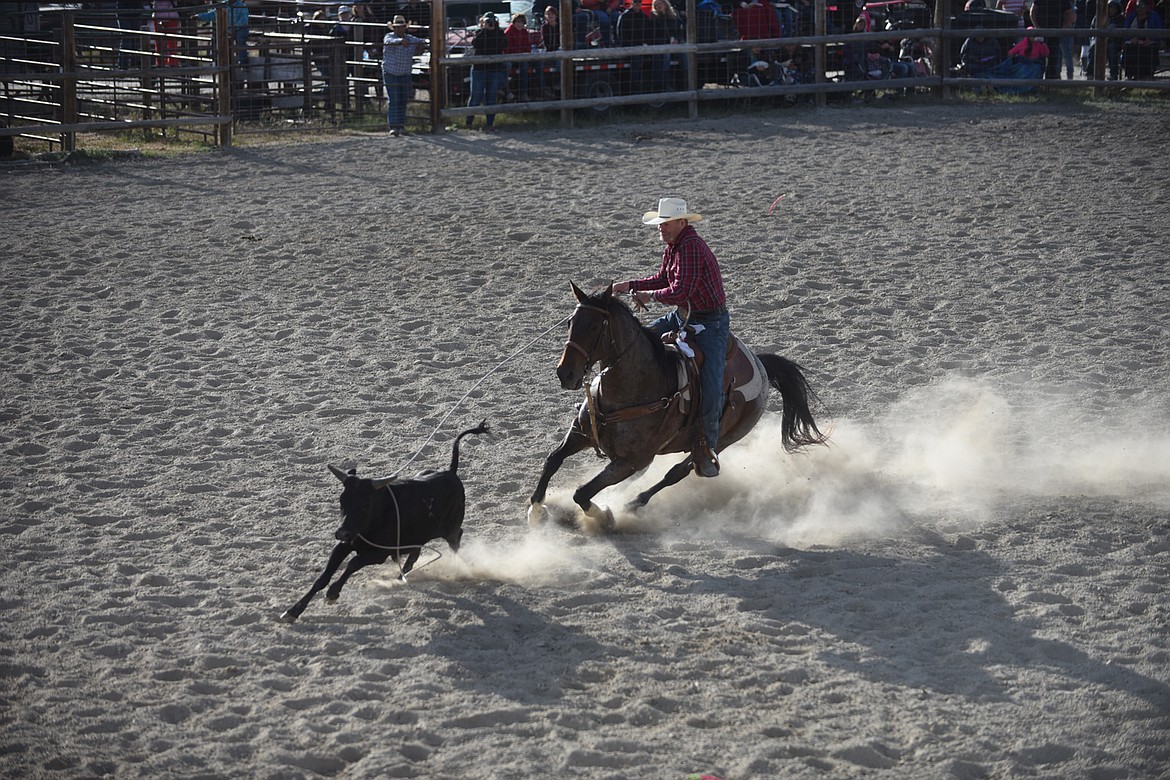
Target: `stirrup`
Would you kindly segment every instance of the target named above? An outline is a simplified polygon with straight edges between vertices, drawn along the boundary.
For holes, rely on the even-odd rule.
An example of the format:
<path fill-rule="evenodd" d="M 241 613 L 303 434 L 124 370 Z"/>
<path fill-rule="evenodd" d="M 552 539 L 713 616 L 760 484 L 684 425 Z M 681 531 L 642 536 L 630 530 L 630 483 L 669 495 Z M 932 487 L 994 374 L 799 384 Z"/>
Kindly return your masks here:
<path fill-rule="evenodd" d="M 692 459 L 695 472 L 700 476 L 709 478 L 718 476 L 720 472 L 720 467 L 718 456 L 708 445 L 704 438 L 697 443 L 692 454 Z"/>

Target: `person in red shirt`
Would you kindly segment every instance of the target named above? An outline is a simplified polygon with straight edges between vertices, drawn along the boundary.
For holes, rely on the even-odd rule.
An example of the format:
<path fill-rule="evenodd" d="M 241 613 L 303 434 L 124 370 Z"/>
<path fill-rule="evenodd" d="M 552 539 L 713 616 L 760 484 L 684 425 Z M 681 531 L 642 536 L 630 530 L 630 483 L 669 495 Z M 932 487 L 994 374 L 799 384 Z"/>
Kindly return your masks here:
<path fill-rule="evenodd" d="M 526 54 L 532 51 L 531 37 L 527 28 L 527 17 L 523 14 L 516 14 L 503 32 L 508 42 L 503 53 L 510 54 Z M 529 70 L 531 63 L 527 61 L 515 61 L 510 64 L 517 69 L 518 88 L 519 94 L 518 99 L 522 102 L 527 102 L 529 98 Z"/>
<path fill-rule="evenodd" d="M 618 283 L 612 288 L 615 293 L 630 292 L 636 301 L 643 305 L 651 301 L 674 306 L 674 310 L 650 323 L 647 328 L 659 336 L 682 329 L 686 324 L 701 325 L 702 329 L 691 338 L 703 350 L 705 357 L 700 373 L 701 432 L 692 452 L 696 474 L 712 478 L 720 473 L 717 455 L 719 424 L 723 404 L 722 389 L 725 357 L 730 331 L 729 316 L 720 266 L 714 254 L 692 225 L 704 218 L 699 214 L 689 212 L 685 200 L 678 198 L 661 198 L 656 211 L 645 212 L 643 224 L 657 226 L 665 246 L 659 271 L 650 276 Z"/>

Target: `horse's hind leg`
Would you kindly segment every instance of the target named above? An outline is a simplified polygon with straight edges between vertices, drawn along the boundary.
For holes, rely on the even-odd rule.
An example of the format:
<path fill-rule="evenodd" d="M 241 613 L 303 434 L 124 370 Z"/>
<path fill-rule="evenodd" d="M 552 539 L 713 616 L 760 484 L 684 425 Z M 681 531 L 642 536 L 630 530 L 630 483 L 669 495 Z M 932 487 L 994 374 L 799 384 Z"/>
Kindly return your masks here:
<path fill-rule="evenodd" d="M 541 525 L 545 522 L 547 515 L 544 504 L 548 486 L 552 477 L 560 468 L 567 458 L 583 450 L 589 446 L 589 438 L 574 425 L 570 429 L 561 444 L 549 454 L 536 487 L 530 498 L 530 503 L 528 511 L 528 520 L 531 525 L 536 526 Z"/>
<path fill-rule="evenodd" d="M 635 512 L 645 506 L 652 497 L 664 488 L 674 485 L 686 477 L 692 471 L 692 459 L 688 456 L 685 460 L 670 469 L 661 480 L 631 500 L 627 506 L 628 511 Z"/>
<path fill-rule="evenodd" d="M 574 492 L 573 499 L 587 516 L 598 522 L 603 530 L 611 530 L 614 525 L 613 513 L 607 508 L 600 507 L 592 502 L 593 497 L 606 488 L 619 483 L 629 478 L 647 465 L 646 463 L 624 460 L 616 460 L 611 462 L 592 479 Z"/>

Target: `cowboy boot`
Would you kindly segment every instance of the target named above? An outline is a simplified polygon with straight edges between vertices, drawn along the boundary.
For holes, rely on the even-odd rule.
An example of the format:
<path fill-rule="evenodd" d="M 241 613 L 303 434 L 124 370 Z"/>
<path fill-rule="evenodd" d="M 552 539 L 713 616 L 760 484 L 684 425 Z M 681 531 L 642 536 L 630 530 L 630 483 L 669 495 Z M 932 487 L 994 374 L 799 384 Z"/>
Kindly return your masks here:
<path fill-rule="evenodd" d="M 718 456 L 710 447 L 705 437 L 700 436 L 697 440 L 692 453 L 692 459 L 695 471 L 699 476 L 709 478 L 718 476 L 720 469 Z"/>

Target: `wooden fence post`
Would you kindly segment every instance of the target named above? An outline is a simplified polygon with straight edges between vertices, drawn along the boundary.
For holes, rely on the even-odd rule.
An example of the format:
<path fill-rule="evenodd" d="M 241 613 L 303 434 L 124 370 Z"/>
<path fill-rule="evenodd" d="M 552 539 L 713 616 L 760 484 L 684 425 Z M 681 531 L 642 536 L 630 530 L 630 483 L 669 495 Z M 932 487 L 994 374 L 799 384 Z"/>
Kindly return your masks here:
<path fill-rule="evenodd" d="M 74 15 L 72 11 L 66 11 L 62 14 L 61 67 L 63 78 L 61 83 L 62 117 L 62 125 L 74 125 L 78 123 L 76 33 L 74 23 Z M 61 133 L 63 150 L 67 152 L 76 151 L 76 132 Z"/>
<path fill-rule="evenodd" d="M 692 52 L 685 55 L 687 78 L 687 89 L 694 95 L 688 102 L 688 118 L 693 121 L 699 118 L 697 91 L 702 87 L 698 79 L 698 52 Z M 686 0 L 686 42 L 693 45 L 698 43 L 697 23 L 696 0 Z"/>
<path fill-rule="evenodd" d="M 215 60 L 218 71 L 218 86 L 219 90 L 218 113 L 220 117 L 232 117 L 232 121 L 216 125 L 217 130 L 216 134 L 218 145 L 228 147 L 232 146 L 232 134 L 234 119 L 232 108 L 232 67 L 233 63 L 231 43 L 234 39 L 231 28 L 230 9 L 225 5 L 221 5 L 216 8 L 215 28 L 216 41 L 215 50 Z"/>
<path fill-rule="evenodd" d="M 944 86 L 944 81 L 950 60 L 951 39 L 946 34 L 950 28 L 949 4 L 940 0 L 936 0 L 934 15 L 934 26 L 943 31 L 932 53 L 932 67 L 935 73 L 939 78 L 939 86 L 934 88 L 936 100 L 945 100 L 949 95 L 949 88 Z"/>
<path fill-rule="evenodd" d="M 816 85 L 826 83 L 826 43 L 818 42 L 814 49 L 814 77 Z M 814 35 L 821 36 L 826 35 L 826 0 L 814 0 Z M 818 108 L 824 108 L 827 103 L 827 94 L 822 91 L 816 91 L 813 104 Z"/>
<path fill-rule="evenodd" d="M 1100 81 L 1107 80 L 1107 58 L 1108 50 L 1115 39 L 1109 39 L 1098 36 L 1094 40 L 1095 44 L 1092 49 L 1093 59 L 1093 79 Z M 1097 0 L 1095 19 L 1097 32 L 1104 30 L 1107 20 L 1107 0 Z M 1094 87 L 1094 96 L 1101 99 L 1106 93 L 1106 88 Z"/>
<path fill-rule="evenodd" d="M 446 33 L 445 0 L 432 0 L 430 37 L 429 70 L 431 132 L 435 134 L 443 132 L 441 112 L 447 105 L 447 73 L 439 63 L 439 58 L 447 56 Z M 413 84 L 411 88 L 413 94 Z"/>
<path fill-rule="evenodd" d="M 559 11 L 560 47 L 562 51 L 570 51 L 575 49 L 575 34 L 573 28 L 572 0 L 560 0 Z M 560 84 L 562 100 L 572 99 L 574 90 L 574 60 L 566 59 L 560 62 Z M 574 127 L 574 113 L 572 109 L 561 109 L 561 124 L 565 129 Z"/>

